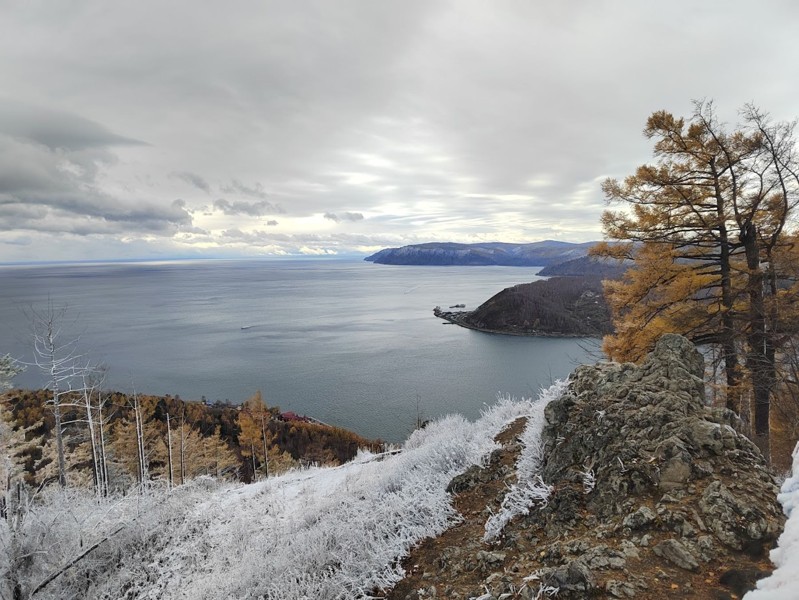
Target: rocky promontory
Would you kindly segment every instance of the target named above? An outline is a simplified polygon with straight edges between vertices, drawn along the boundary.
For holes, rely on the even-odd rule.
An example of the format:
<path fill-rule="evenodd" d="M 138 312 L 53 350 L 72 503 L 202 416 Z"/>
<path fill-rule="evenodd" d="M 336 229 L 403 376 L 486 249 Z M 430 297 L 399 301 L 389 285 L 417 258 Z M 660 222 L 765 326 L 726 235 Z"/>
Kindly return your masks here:
<path fill-rule="evenodd" d="M 504 496 L 516 480 L 515 463 L 524 424 L 519 421 L 497 438 L 501 445 L 485 468 L 475 467 L 451 483 L 455 504 L 464 520 L 437 538 L 423 542 L 405 562 L 408 575 L 391 593 L 388 598 L 478 598 L 488 600 L 547 598 L 569 599 L 606 598 L 734 600 L 753 587 L 756 580 L 772 570 L 767 554 L 783 528 L 784 517 L 776 499 L 777 485 L 759 449 L 739 431 L 738 417 L 726 409 L 709 407 L 705 401 L 702 356 L 686 338 L 666 334 L 641 365 L 608 363 L 579 367 L 570 377 L 566 391 L 546 406 L 539 474 L 541 484 L 549 487 L 548 497 L 531 505 L 528 513 L 509 521 L 499 537 L 487 543 L 482 536 L 487 518 L 499 511 Z"/>
<path fill-rule="evenodd" d="M 460 326 L 485 332 L 518 335 L 545 336 L 600 336 L 612 331 L 610 313 L 604 298 L 601 278 L 595 277 L 557 277 L 509 287 L 496 294 L 473 311 L 444 311 L 438 308 L 434 312 L 435 316 Z"/>

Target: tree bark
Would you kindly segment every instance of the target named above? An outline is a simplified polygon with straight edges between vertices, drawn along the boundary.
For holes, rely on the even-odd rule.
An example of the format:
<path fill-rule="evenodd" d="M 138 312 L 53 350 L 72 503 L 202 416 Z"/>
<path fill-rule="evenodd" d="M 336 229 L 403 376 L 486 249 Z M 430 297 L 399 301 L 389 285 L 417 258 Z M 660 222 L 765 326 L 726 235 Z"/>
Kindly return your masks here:
<path fill-rule="evenodd" d="M 747 288 L 749 299 L 748 330 L 747 334 L 748 350 L 746 364 L 750 374 L 752 388 L 754 432 L 756 437 L 767 439 L 769 431 L 769 422 L 771 383 L 768 355 L 764 295 L 764 274 L 760 267 L 759 250 L 757 242 L 757 226 L 747 221 L 742 228 L 741 239 L 746 255 L 748 273 Z"/>

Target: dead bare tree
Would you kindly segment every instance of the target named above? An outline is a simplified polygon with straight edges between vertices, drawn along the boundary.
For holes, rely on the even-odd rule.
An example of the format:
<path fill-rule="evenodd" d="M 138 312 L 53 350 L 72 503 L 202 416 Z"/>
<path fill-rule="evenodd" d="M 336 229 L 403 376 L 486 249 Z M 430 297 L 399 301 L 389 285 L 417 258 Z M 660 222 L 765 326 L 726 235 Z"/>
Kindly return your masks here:
<path fill-rule="evenodd" d="M 109 487 L 106 445 L 106 436 L 105 427 L 108 421 L 108 416 L 105 411 L 108 397 L 102 392 L 106 380 L 107 370 L 103 365 L 87 365 L 81 373 L 83 407 L 85 411 L 91 451 L 95 490 L 99 498 L 107 496 Z"/>
<path fill-rule="evenodd" d="M 50 299 L 44 309 L 30 308 L 28 314 L 33 329 L 34 351 L 34 364 L 47 378 L 45 389 L 50 390 L 51 396 L 47 402 L 54 415 L 55 425 L 54 430 L 57 452 L 59 486 L 65 487 L 67 483 L 65 453 L 63 435 L 63 413 L 65 396 L 71 392 L 78 391 L 81 387 L 74 384 L 81 382 L 81 375 L 85 372 L 82 366 L 84 358 L 76 349 L 81 336 L 70 336 L 65 339 L 64 328 L 67 323 L 67 307 L 56 308 Z"/>

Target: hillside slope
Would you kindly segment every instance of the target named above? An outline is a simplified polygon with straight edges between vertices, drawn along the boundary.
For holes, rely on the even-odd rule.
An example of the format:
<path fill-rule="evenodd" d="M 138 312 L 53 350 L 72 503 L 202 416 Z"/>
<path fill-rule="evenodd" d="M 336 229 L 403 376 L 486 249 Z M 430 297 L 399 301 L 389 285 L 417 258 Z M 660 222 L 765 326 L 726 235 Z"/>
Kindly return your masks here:
<path fill-rule="evenodd" d="M 772 569 L 767 553 L 782 529 L 784 518 L 775 499 L 777 488 L 757 447 L 733 428 L 737 420 L 730 411 L 705 407 L 702 357 L 686 339 L 672 335 L 664 336 L 641 366 L 605 363 L 577 368 L 564 392 L 546 406 L 544 423 L 531 422 L 534 431 L 501 436 L 504 444 L 486 468 L 474 467 L 449 485 L 464 520 L 437 538 L 425 541 L 404 561 L 409 575 L 387 596 L 390 600 L 437 598 L 556 598 L 563 600 L 602 598 L 729 600 L 740 597 Z M 758 592 L 757 600 L 785 600 L 799 597 L 799 573 L 784 570 L 773 579 L 772 590 L 784 585 L 776 596 Z M 793 557 L 776 554 L 783 565 L 795 564 Z M 799 536 L 786 530 L 786 547 Z"/>
<path fill-rule="evenodd" d="M 766 554 L 785 522 L 776 499 L 777 488 L 757 448 L 735 430 L 736 418 L 728 411 L 705 407 L 702 356 L 683 337 L 665 336 L 641 366 L 606 363 L 578 368 L 567 383 L 558 383 L 535 401 L 503 399 L 474 424 L 452 415 L 415 432 L 399 451 L 381 455 L 361 454 L 352 462 L 337 468 L 300 470 L 251 485 L 224 485 L 205 477 L 171 491 L 158 489 L 99 502 L 89 493 L 49 488 L 29 499 L 22 493 L 8 496 L 0 526 L 0 591 L 5 598 L 263 598 L 267 599 L 448 598 L 608 598 L 733 600 L 772 568 Z M 759 595 L 758 600 L 797 598 L 799 574 L 787 570 L 775 579 L 787 595 Z"/>
<path fill-rule="evenodd" d="M 475 266 L 545 266 L 584 256 L 595 242 L 581 243 L 572 243 L 548 240 L 529 244 L 489 243 L 462 244 L 454 243 L 430 243 L 404 246 L 399 248 L 387 248 L 367 257 L 363 260 L 380 264 L 400 265 Z"/>
<path fill-rule="evenodd" d="M 520 335 L 583 336 L 599 336 L 613 331 L 609 310 L 604 299 L 601 279 L 592 277 L 560 277 L 523 284 L 507 288 L 496 294 L 473 311 L 451 312 L 436 310 L 434 314 L 440 318 L 465 327 L 487 332 Z"/>
<path fill-rule="evenodd" d="M 541 276 L 551 277 L 556 276 L 584 276 L 597 277 L 603 279 L 619 279 L 624 273 L 630 265 L 618 260 L 609 258 L 601 258 L 589 256 L 583 256 L 581 257 L 547 266 L 537 273 Z"/>

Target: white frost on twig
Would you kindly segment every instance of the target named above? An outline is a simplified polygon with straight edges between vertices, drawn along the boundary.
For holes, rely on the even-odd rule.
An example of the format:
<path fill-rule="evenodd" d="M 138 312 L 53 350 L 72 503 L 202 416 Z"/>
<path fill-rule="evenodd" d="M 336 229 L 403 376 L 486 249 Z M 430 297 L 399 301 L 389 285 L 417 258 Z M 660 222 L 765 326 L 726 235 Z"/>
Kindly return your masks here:
<path fill-rule="evenodd" d="M 584 472 L 580 472 L 582 479 L 583 489 L 585 494 L 591 493 L 595 487 L 596 483 L 596 478 L 593 469 L 589 469 Z"/>
<path fill-rule="evenodd" d="M 541 435 L 545 424 L 544 409 L 549 402 L 560 397 L 566 391 L 566 381 L 557 381 L 554 385 L 541 392 L 538 398 L 531 406 L 526 427 L 520 438 L 523 447 L 516 465 L 517 481 L 509 490 L 503 499 L 500 511 L 490 516 L 485 525 L 484 541 L 490 541 L 499 536 L 507 523 L 518 515 L 528 514 L 533 506 L 543 507 L 547 505 L 548 499 L 554 488 L 543 481 L 540 472 L 544 457 L 544 448 Z"/>

